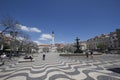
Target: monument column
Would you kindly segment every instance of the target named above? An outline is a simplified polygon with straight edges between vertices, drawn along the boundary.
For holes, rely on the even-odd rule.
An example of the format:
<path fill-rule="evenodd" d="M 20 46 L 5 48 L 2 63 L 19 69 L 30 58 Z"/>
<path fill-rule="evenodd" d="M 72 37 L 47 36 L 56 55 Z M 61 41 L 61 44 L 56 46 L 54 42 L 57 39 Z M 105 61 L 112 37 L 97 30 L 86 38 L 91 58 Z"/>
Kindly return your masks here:
<path fill-rule="evenodd" d="M 53 52 L 57 51 L 56 50 L 54 39 L 54 32 L 52 32 L 52 39 L 51 50 Z"/>
<path fill-rule="evenodd" d="M 54 45 L 54 32 L 52 32 L 52 48 Z"/>

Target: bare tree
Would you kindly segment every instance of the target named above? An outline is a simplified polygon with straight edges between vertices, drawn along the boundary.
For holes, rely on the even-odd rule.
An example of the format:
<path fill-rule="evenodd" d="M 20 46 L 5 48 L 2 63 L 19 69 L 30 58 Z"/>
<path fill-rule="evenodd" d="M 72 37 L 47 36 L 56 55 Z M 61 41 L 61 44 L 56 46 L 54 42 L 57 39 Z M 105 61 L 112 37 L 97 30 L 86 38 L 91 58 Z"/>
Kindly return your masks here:
<path fill-rule="evenodd" d="M 18 33 L 17 31 L 18 27 L 18 26 L 16 25 L 20 23 L 16 20 L 15 19 L 15 18 L 8 16 L 2 16 L 4 17 L 0 20 L 0 24 L 3 28 L 4 26 L 4 30 L 1 31 L 1 34 L 8 32 L 9 32 L 9 33 L 12 37 L 11 42 L 12 48 L 10 48 L 14 50 L 16 45 L 15 46 L 15 41 L 17 40 L 15 40 Z M 3 34 L 2 41 L 4 44 L 4 36 Z M 3 44 L 2 43 L 2 45 L 3 45 Z"/>
<path fill-rule="evenodd" d="M 0 21 L 0 25 L 6 28 L 2 31 L 2 33 L 9 29 L 18 29 L 18 26 L 15 26 L 20 23 L 16 20 L 15 19 L 15 18 L 8 16 L 3 16 L 3 17 Z"/>
<path fill-rule="evenodd" d="M 64 48 L 63 49 L 68 52 L 73 53 L 74 53 L 75 49 L 76 49 L 73 44 L 65 44 Z"/>

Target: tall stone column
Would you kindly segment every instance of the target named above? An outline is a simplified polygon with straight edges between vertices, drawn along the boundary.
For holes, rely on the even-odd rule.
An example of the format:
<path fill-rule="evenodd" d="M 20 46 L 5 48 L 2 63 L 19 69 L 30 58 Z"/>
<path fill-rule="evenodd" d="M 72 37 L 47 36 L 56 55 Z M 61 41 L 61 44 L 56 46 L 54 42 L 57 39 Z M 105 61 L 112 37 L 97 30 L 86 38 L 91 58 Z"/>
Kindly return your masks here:
<path fill-rule="evenodd" d="M 56 50 L 54 39 L 54 32 L 52 32 L 52 39 L 51 50 L 53 52 L 57 51 Z"/>
<path fill-rule="evenodd" d="M 52 46 L 54 46 L 54 32 L 52 32 Z"/>

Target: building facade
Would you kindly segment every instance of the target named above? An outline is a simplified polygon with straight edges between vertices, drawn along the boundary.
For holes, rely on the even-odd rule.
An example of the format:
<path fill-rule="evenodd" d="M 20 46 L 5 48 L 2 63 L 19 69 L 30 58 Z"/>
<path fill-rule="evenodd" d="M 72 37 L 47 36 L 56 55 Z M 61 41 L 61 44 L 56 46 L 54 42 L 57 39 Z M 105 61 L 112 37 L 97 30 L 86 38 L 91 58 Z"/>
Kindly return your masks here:
<path fill-rule="evenodd" d="M 120 29 L 116 29 L 117 39 L 118 43 L 118 47 L 120 50 Z"/>
<path fill-rule="evenodd" d="M 39 48 L 39 52 L 38 50 L 39 53 L 43 52 L 47 52 L 51 49 L 51 45 L 47 44 L 42 44 L 38 46 Z"/>
<path fill-rule="evenodd" d="M 109 36 L 110 34 L 110 48 L 116 48 L 120 45 L 118 45 L 118 40 L 116 32 L 110 32 Z"/>
<path fill-rule="evenodd" d="M 107 49 L 110 48 L 117 49 L 115 48 L 120 48 L 120 29 L 116 29 L 116 31 L 112 32 L 110 32 L 110 33 L 106 35 L 107 34 L 102 34 L 99 36 L 97 36 L 93 38 L 88 39 L 87 42 L 87 48 L 91 50 L 95 50 L 101 48 Z"/>
<path fill-rule="evenodd" d="M 102 34 L 99 36 L 97 36 L 93 38 L 87 40 L 87 48 L 91 50 L 95 50 L 100 48 L 101 47 L 108 48 L 110 45 L 110 36 L 108 35 Z"/>

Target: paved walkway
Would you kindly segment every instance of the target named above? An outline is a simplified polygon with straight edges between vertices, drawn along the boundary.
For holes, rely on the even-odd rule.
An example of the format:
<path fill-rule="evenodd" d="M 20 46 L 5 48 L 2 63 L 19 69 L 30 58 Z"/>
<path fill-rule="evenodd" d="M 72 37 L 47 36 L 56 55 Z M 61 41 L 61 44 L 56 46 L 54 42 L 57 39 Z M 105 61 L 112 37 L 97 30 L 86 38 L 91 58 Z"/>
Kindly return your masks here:
<path fill-rule="evenodd" d="M 111 54 L 105 55 L 107 54 L 101 55 L 97 55 L 92 58 L 91 57 L 87 58 L 84 56 L 75 56 L 67 57 L 69 56 L 63 57 L 58 55 L 60 54 L 57 53 L 47 53 L 46 55 L 46 59 L 44 60 L 42 60 L 42 54 L 37 55 L 37 54 L 34 55 L 35 61 L 36 62 L 30 62 L 16 63 L 17 61 L 17 59 L 12 59 L 14 60 L 10 62 L 6 62 L 5 65 L 1 66 L 0 67 L 0 80 L 120 80 L 120 73 L 114 72 L 107 69 L 116 68 L 120 68 L 120 55 L 115 55 Z M 7 63 L 11 63 L 12 64 L 7 64 Z"/>

